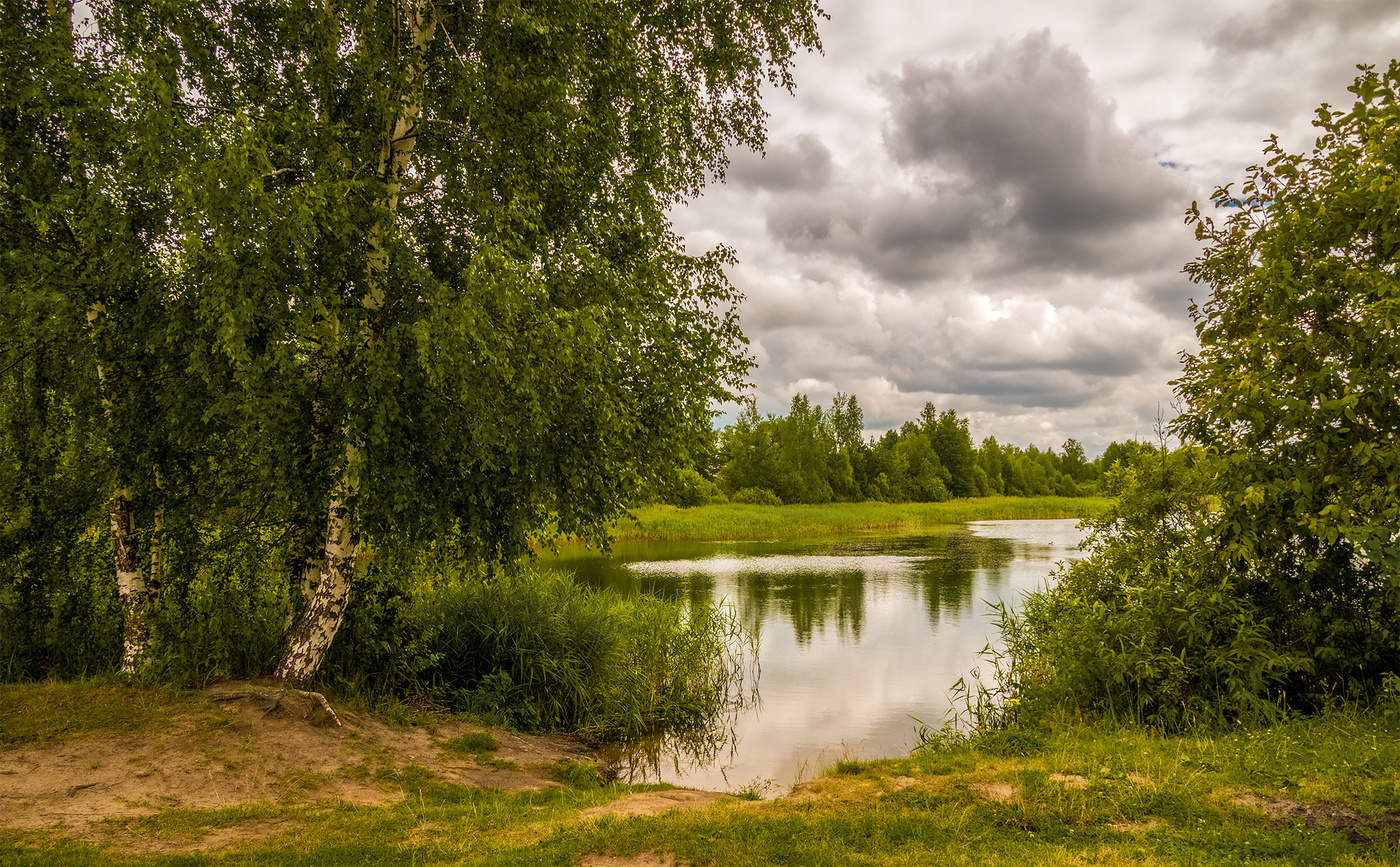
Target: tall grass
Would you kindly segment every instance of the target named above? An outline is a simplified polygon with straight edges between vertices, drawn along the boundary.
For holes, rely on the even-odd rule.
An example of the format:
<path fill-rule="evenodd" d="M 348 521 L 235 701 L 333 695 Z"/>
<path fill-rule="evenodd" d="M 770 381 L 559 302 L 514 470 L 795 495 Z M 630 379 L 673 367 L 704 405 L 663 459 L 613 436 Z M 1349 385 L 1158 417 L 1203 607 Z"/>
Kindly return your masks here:
<path fill-rule="evenodd" d="M 507 721 L 523 728 L 568 730 L 600 739 L 635 738 L 662 732 L 707 731 L 725 711 L 744 700 L 753 659 L 752 644 L 729 609 L 712 606 L 686 607 L 644 595 L 627 597 L 580 587 L 563 574 L 529 568 L 453 584 L 418 598 L 408 616 L 432 660 L 420 676 L 432 696 L 458 710 Z"/>
<path fill-rule="evenodd" d="M 1111 502 L 1103 497 L 972 497 L 937 503 L 895 503 L 875 502 L 777 506 L 731 503 L 682 508 L 658 505 L 634 509 L 634 520 L 623 520 L 613 530 L 613 538 L 620 541 L 699 541 L 762 540 L 840 536 L 871 532 L 899 532 L 978 520 L 1076 518 L 1087 517 L 1102 512 Z"/>

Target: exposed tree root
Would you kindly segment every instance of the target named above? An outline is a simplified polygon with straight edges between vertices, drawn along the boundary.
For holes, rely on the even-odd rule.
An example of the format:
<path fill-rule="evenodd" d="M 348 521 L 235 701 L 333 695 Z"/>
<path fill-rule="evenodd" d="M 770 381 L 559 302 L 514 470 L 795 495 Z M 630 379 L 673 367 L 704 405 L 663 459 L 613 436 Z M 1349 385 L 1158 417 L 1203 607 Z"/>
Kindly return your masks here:
<path fill-rule="evenodd" d="M 322 693 L 287 687 L 280 687 L 264 690 L 243 690 L 225 693 L 208 694 L 210 701 L 220 702 L 235 701 L 243 699 L 254 699 L 272 702 L 264 710 L 263 715 L 266 716 L 280 709 L 284 698 L 289 694 L 294 694 L 320 707 L 337 727 L 341 727 L 342 723 L 327 699 Z M 311 711 L 308 711 L 303 717 L 309 719 Z"/>

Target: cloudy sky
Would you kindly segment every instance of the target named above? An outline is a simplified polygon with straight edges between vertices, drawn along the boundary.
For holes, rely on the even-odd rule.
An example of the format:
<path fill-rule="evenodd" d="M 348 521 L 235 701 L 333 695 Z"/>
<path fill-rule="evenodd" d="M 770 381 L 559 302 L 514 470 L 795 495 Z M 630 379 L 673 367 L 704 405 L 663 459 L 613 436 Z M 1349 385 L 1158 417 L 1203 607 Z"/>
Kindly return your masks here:
<path fill-rule="evenodd" d="M 1004 442 L 1056 446 L 1073 435 L 1093 454 L 1113 439 L 1150 436 L 1157 406 L 1169 403 L 1180 350 L 1194 346 L 1187 305 L 1204 292 L 1186 281 L 1180 267 L 1198 253 L 1182 211 L 1226 181 L 1239 181 L 1271 132 L 1293 151 L 1312 145 L 1311 112 L 1323 101 L 1345 106 L 1357 62 L 1383 64 L 1400 52 L 1400 4 L 1393 0 L 1173 0 L 1050 0 L 950 2 L 927 0 L 826 0 L 825 53 L 798 62 L 796 96 L 773 93 L 767 157 L 736 152 L 726 181 L 672 215 L 695 250 L 727 242 L 741 255 L 731 277 L 747 295 L 742 317 L 758 366 L 752 377 L 760 411 L 783 412 L 795 391 L 826 404 L 837 390 L 858 395 L 873 433 L 912 419 L 927 400 L 970 416 L 975 439 L 993 433 Z"/>

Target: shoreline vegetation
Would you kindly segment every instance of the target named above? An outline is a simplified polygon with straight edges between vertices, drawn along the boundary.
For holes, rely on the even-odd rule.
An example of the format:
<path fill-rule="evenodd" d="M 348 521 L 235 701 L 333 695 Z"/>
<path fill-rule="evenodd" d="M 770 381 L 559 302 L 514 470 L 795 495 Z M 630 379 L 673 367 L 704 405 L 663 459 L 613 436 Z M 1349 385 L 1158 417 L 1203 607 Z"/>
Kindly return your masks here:
<path fill-rule="evenodd" d="M 1399 706 L 1343 707 L 1268 727 L 1163 734 L 1147 728 L 1053 717 L 1035 729 L 1005 730 L 970 739 L 944 735 L 907 757 L 870 761 L 843 760 L 786 794 L 756 786 L 726 796 L 608 782 L 574 745 L 491 728 L 447 714 L 423 711 L 394 722 L 339 700 L 344 729 L 303 719 L 290 703 L 269 717 L 251 684 L 224 684 L 201 691 L 126 685 L 112 679 L 0 685 L 0 797 L 14 808 L 0 811 L 0 863 L 23 865 L 442 863 L 533 865 L 618 864 L 845 864 L 858 852 L 863 862 L 888 864 L 959 863 L 1393 863 L 1400 851 Z M 160 803 L 128 796 L 152 778 L 168 783 Z M 294 750 L 298 760 L 285 766 L 266 760 L 271 749 Z"/>
<path fill-rule="evenodd" d="M 1049 496 L 1031 497 L 992 496 L 968 498 L 939 502 L 880 502 L 774 505 L 723 503 L 686 507 L 658 504 L 632 509 L 632 519 L 622 519 L 611 530 L 614 542 L 705 541 L 763 541 L 808 538 L 816 539 L 875 533 L 904 533 L 982 520 L 1087 518 L 1103 513 L 1112 502 L 1110 498 Z M 561 539 L 556 542 L 561 549 L 582 547 L 587 543 L 577 539 Z"/>

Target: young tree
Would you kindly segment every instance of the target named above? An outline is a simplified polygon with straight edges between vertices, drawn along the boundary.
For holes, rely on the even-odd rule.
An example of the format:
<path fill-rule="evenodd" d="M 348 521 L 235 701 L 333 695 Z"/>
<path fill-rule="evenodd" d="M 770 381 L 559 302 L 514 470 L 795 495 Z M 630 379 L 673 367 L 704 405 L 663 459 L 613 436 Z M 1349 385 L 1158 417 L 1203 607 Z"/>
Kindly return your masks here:
<path fill-rule="evenodd" d="M 1310 686 L 1374 685 L 1400 659 L 1400 496 L 1400 415 L 1395 372 L 1400 366 L 1400 217 L 1394 180 L 1400 164 L 1400 61 L 1381 72 L 1366 66 L 1349 89 L 1357 98 L 1346 111 L 1323 105 L 1317 112 L 1318 137 L 1310 154 L 1290 154 L 1270 138 L 1264 165 L 1253 166 L 1238 193 L 1226 186 L 1212 197 L 1234 212 L 1220 223 L 1193 205 L 1187 218 L 1208 248 L 1187 269 L 1192 279 L 1211 288 L 1210 299 L 1192 310 L 1201 350 L 1184 357 L 1185 369 L 1174 385 L 1185 406 L 1173 429 L 1218 459 L 1218 507 L 1208 524 L 1215 544 L 1233 565 L 1247 594 L 1268 614 L 1278 646 L 1310 655 L 1316 663 Z"/>

